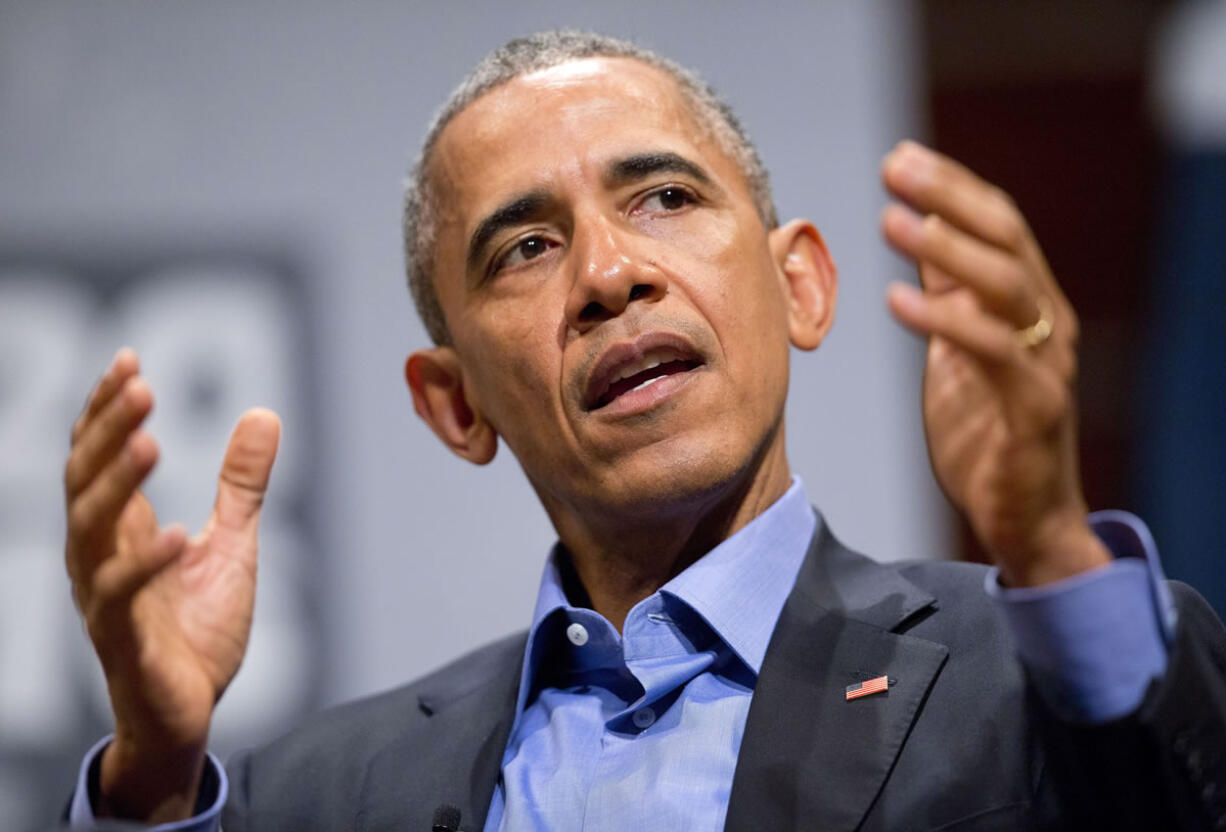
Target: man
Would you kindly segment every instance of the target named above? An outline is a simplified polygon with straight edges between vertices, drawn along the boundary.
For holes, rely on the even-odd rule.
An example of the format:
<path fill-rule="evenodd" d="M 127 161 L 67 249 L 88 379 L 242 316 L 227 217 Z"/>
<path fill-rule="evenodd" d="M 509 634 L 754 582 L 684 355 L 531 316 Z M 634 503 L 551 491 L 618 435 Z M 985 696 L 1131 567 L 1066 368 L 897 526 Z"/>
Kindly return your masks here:
<path fill-rule="evenodd" d="M 413 295 L 436 346 L 410 355 L 405 370 L 417 413 L 458 456 L 480 465 L 492 459 L 500 436 L 515 453 L 558 533 L 530 632 L 490 646 L 407 688 L 322 715 L 308 727 L 233 764 L 228 779 L 204 754 L 212 709 L 241 662 L 251 618 L 258 514 L 280 431 L 274 414 L 254 410 L 240 420 L 223 462 L 214 516 L 197 538 L 159 524 L 137 488 L 157 460 L 156 443 L 138 427 L 153 405 L 132 353 L 119 354 L 79 418 L 65 474 L 69 516 L 68 565 L 77 599 L 106 673 L 117 729 L 86 761 L 71 811 L 214 828 L 220 811 L 227 830 L 426 828 L 437 806 L 455 804 L 469 829 L 1014 829 L 1109 821 L 1116 828 L 1206 827 L 1222 822 L 1226 652 L 1220 626 L 1194 594 L 1179 589 L 1174 607 L 1140 522 L 1115 515 L 1088 521 L 1077 470 L 1073 396 L 1077 320 L 1009 198 L 949 160 L 908 142 L 886 157 L 882 177 L 897 200 L 882 216 L 886 240 L 919 263 L 924 290 L 892 286 L 888 306 L 901 322 L 930 340 L 923 413 L 934 472 L 996 563 L 1007 629 L 985 593 L 982 569 L 946 563 L 884 568 L 840 547 L 788 472 L 783 425 L 790 345 L 812 351 L 831 328 L 837 273 L 819 232 L 804 219 L 778 225 L 763 169 L 737 121 L 705 87 L 671 63 L 622 42 L 568 32 L 515 40 L 482 62 L 444 109 L 427 140 L 406 200 L 406 242 Z"/>

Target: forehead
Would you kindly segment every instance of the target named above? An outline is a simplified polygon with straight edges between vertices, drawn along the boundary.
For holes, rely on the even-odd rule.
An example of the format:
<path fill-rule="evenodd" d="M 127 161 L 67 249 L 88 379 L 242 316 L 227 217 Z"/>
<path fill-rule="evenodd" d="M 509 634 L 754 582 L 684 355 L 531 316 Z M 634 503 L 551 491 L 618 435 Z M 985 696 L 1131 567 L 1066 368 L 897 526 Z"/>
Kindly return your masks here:
<path fill-rule="evenodd" d="M 691 156 L 705 156 L 716 150 L 711 135 L 689 106 L 673 78 L 659 69 L 630 58 L 588 58 L 569 62 L 518 77 L 483 95 L 458 114 L 443 131 L 432 158 L 430 174 L 437 189 L 441 219 L 463 223 L 511 191 L 551 185 L 558 176 L 578 176 L 627 151 L 672 150 Z"/>

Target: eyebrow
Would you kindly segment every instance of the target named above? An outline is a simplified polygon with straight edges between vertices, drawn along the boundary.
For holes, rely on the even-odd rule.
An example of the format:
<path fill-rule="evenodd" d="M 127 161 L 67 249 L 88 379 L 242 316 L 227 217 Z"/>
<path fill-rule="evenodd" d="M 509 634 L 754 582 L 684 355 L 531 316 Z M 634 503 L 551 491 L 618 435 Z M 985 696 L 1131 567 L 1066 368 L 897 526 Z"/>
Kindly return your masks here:
<path fill-rule="evenodd" d="M 675 173 L 689 176 L 705 185 L 713 184 L 710 176 L 697 164 L 676 153 L 667 151 L 638 154 L 615 160 L 608 165 L 605 175 L 606 182 L 614 186 L 634 182 L 658 173 Z"/>
<path fill-rule="evenodd" d="M 502 204 L 481 220 L 470 239 L 467 254 L 467 264 L 470 269 L 475 265 L 484 249 L 500 231 L 540 216 L 546 209 L 551 199 L 545 191 L 532 191 L 515 197 Z"/>

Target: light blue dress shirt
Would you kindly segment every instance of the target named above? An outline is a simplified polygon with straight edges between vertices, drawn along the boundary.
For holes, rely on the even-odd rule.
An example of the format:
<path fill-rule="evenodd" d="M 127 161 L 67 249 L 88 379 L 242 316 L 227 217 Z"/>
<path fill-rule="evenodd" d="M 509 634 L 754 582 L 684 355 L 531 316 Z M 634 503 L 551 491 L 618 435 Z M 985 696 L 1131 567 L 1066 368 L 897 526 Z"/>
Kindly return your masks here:
<path fill-rule="evenodd" d="M 820 519 L 807 502 L 802 483 L 796 478 L 788 492 L 765 512 L 631 610 L 620 635 L 603 616 L 568 601 L 557 551 L 549 560 L 542 578 L 524 662 L 516 715 L 484 830 L 621 830 L 637 828 L 722 829 L 750 700 L 769 640 Z M 1048 703 L 1067 718 L 1088 722 L 1107 721 L 1137 707 L 1151 679 L 1163 673 L 1175 624 L 1173 608 L 1148 531 L 1138 519 L 1119 511 L 1091 514 L 1091 525 L 1117 558 L 1116 563 L 1056 584 L 1034 589 L 1001 589 L 991 571 L 985 589 L 998 599 L 1023 659 Z M 216 832 L 228 787 L 222 766 L 208 758 L 218 786 L 212 805 L 192 819 L 153 828 L 165 832 Z M 72 824 L 92 821 L 88 784 L 89 767 L 108 741 L 102 740 L 84 760 L 69 813 Z"/>
<path fill-rule="evenodd" d="M 798 481 L 761 515 L 629 611 L 621 634 L 599 613 L 570 605 L 564 593 L 559 552 L 555 550 L 543 575 L 522 673 L 517 712 L 486 823 L 485 830 L 573 830 L 620 832 L 629 829 L 722 829 L 752 692 L 775 624 L 791 590 L 818 522 Z"/>

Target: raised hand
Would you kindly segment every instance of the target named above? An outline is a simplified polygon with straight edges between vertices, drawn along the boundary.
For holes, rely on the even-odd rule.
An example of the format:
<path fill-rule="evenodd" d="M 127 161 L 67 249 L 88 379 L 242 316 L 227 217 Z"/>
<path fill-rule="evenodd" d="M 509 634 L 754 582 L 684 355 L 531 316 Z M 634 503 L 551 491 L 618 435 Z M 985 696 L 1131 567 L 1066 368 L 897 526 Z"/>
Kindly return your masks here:
<path fill-rule="evenodd" d="M 930 462 L 944 492 L 967 517 L 977 537 L 1000 569 L 1004 582 L 1016 586 L 1048 583 L 1109 562 L 1109 554 L 1088 527 L 1077 458 L 1075 397 L 1077 318 L 1053 276 L 1025 220 L 1009 196 L 950 159 L 914 143 L 905 141 L 883 159 L 883 183 L 898 200 L 883 211 L 882 231 L 891 246 L 918 263 L 923 290 L 902 283 L 890 286 L 887 299 L 893 316 L 929 341 L 922 400 Z"/>
<path fill-rule="evenodd" d="M 279 440 L 280 422 L 270 410 L 248 410 L 237 423 L 223 460 L 214 510 L 204 529 L 190 540 L 181 525 L 160 526 L 151 506 L 138 488 L 158 460 L 157 443 L 140 426 L 153 408 L 153 398 L 133 351 L 121 350 L 100 381 L 72 430 L 72 448 L 64 471 L 68 525 L 66 561 L 76 601 L 104 671 L 116 723 L 115 738 L 103 755 L 100 786 L 103 814 L 159 823 L 192 815 L 213 708 L 239 668 L 248 641 L 255 591 L 258 517 Z"/>

